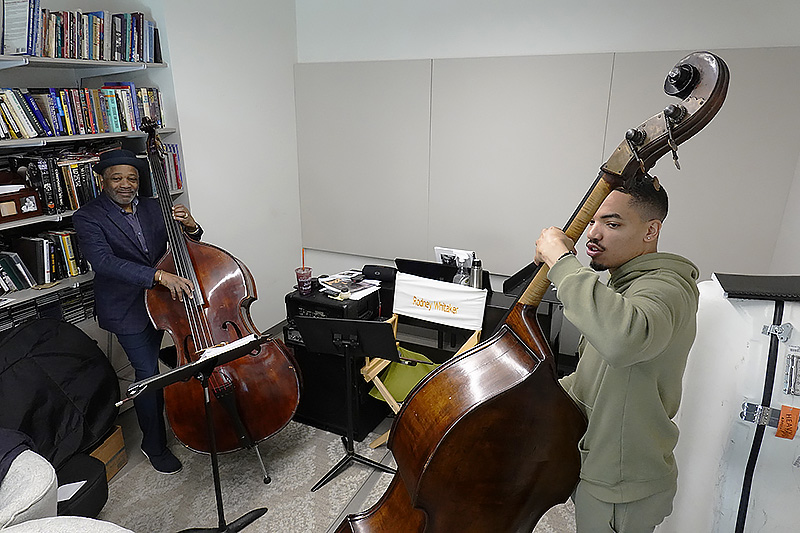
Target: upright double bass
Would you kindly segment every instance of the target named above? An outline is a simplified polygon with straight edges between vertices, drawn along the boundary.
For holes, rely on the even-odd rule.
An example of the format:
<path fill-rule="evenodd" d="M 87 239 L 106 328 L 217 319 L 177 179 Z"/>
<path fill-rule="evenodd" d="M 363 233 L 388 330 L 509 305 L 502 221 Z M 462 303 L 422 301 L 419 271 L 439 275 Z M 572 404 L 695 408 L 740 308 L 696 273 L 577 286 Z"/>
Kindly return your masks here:
<path fill-rule="evenodd" d="M 549 285 L 546 265 L 538 268 L 526 290 L 510 310 L 497 332 L 490 338 L 426 376 L 408 396 L 394 422 L 388 443 L 397 463 L 397 472 L 383 497 L 369 510 L 345 518 L 336 533 L 438 533 L 471 532 L 529 533 L 547 509 L 566 500 L 578 484 L 580 465 L 578 443 L 586 428 L 585 418 L 557 381 L 553 356 L 536 319 L 536 309 Z M 683 99 L 626 133 L 626 137 L 601 169 L 598 177 L 563 231 L 576 242 L 607 195 L 630 179 L 640 179 L 668 150 L 677 155 L 677 146 L 698 132 L 718 113 L 726 95 L 730 73 L 722 59 L 708 52 L 696 52 L 682 59 L 669 73 L 664 87 L 667 94 Z"/>
<path fill-rule="evenodd" d="M 172 203 L 163 165 L 163 148 L 157 136 L 155 123 L 148 121 L 143 128 L 148 132 L 148 157 L 167 230 L 169 248 L 156 267 L 193 281 L 193 297 L 173 301 L 170 291 L 160 285 L 146 291 L 146 308 L 156 328 L 169 332 L 176 347 L 178 366 L 195 361 L 203 350 L 259 333 L 250 316 L 249 307 L 256 298 L 256 287 L 250 271 L 240 260 L 216 246 L 186 239 L 179 224 L 171 216 Z M 290 421 L 299 403 L 299 377 L 291 353 L 278 339 L 261 337 L 263 341 L 256 352 L 236 359 L 216 368 L 208 380 L 213 396 L 210 404 L 217 452 L 225 452 L 245 448 L 253 449 L 259 457 L 266 484 L 270 480 L 255 444 L 274 434 Z M 191 379 L 167 386 L 164 390 L 167 417 L 178 440 L 194 451 L 211 452 L 205 413 L 203 388 L 199 380 Z"/>

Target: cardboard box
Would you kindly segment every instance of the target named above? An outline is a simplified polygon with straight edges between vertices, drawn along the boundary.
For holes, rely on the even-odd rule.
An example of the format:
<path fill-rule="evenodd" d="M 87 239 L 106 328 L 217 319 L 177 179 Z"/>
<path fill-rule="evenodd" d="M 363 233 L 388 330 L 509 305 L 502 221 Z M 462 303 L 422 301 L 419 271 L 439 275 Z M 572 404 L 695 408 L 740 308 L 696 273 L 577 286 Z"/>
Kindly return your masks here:
<path fill-rule="evenodd" d="M 121 426 L 117 425 L 110 432 L 103 441 L 90 455 L 101 460 L 105 464 L 107 480 L 111 480 L 127 463 L 128 459 L 124 444 L 124 441 Z"/>

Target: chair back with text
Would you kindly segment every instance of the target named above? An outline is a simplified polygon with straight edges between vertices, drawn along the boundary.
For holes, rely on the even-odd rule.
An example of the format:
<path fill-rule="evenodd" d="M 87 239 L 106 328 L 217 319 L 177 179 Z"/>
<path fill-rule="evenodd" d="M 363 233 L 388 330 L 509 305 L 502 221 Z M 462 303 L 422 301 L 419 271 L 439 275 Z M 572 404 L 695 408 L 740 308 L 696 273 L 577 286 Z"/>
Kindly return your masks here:
<path fill-rule="evenodd" d="M 479 343 L 487 294 L 486 290 L 469 287 L 398 272 L 395 282 L 392 320 L 396 335 L 399 316 L 463 330 L 469 334 L 466 340 L 455 352 L 456 356 Z M 409 364 L 397 363 L 375 358 L 368 360 L 361 372 L 365 380 L 372 382 L 375 387 L 370 395 L 387 402 L 395 413 L 399 412 L 401 402 L 419 381 L 439 366 L 417 348 L 409 348 L 398 342 L 401 358 L 415 363 Z M 388 440 L 388 432 L 370 444 L 374 448 Z"/>

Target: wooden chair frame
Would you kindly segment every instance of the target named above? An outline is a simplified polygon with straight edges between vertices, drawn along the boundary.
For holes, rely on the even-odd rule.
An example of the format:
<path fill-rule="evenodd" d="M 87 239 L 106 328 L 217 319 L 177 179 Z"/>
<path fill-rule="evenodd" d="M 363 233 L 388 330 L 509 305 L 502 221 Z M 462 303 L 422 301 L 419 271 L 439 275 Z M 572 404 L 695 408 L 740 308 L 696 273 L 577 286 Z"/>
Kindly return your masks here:
<path fill-rule="evenodd" d="M 376 388 L 395 414 L 399 412 L 401 405 L 393 396 L 378 375 L 392 362 L 381 358 L 374 357 L 365 359 L 365 363 L 361 370 L 361 373 L 366 382 L 372 382 Z M 455 352 L 454 357 L 459 355 L 477 345 L 480 339 L 481 330 L 479 329 L 474 331 L 462 346 Z M 390 429 L 369 444 L 370 448 L 376 448 L 388 441 Z M 393 316 L 385 321 L 392 324 L 393 331 L 396 339 L 399 317 L 396 313 Z M 399 342 L 396 343 L 399 348 Z"/>

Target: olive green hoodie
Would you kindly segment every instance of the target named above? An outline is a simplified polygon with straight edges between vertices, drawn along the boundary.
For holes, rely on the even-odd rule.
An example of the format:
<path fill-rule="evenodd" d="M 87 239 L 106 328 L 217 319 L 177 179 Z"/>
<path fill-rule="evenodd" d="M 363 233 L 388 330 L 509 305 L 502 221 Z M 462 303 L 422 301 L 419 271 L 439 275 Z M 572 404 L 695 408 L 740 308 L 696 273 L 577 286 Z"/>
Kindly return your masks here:
<path fill-rule="evenodd" d="M 699 269 L 689 261 L 677 255 L 665 253 L 649 253 L 632 259 L 614 271 L 606 286 L 599 282 L 597 273 L 581 264 L 574 256 L 564 257 L 551 267 L 549 277 L 556 287 L 558 297 L 564 306 L 564 316 L 582 332 L 581 355 L 576 371 L 559 381 L 589 419 L 588 429 L 579 444 L 582 459 L 581 478 L 590 494 L 602 501 L 617 503 L 635 501 L 676 486 L 677 472 L 673 452 L 678 440 L 678 429 L 672 420 L 679 406 L 682 390 L 682 380 L 688 353 L 695 337 L 698 294 L 696 283 Z"/>

